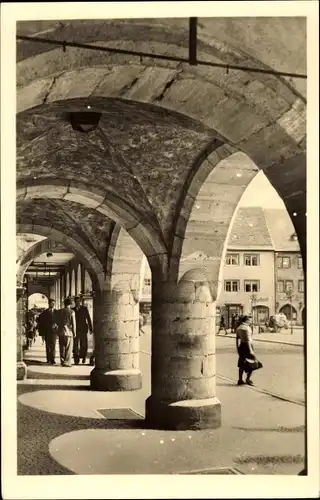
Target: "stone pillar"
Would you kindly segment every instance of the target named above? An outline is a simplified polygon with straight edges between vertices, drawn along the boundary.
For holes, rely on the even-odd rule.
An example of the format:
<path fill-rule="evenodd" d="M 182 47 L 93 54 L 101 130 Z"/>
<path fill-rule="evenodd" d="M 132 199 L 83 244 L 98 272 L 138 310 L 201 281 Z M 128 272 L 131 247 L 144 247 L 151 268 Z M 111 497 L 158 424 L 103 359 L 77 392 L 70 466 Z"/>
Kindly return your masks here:
<path fill-rule="evenodd" d="M 50 287 L 49 285 L 49 299 L 54 298 L 52 299 L 56 299 L 55 294 L 55 285 L 51 285 Z"/>
<path fill-rule="evenodd" d="M 69 294 L 68 294 L 71 298 L 72 296 L 72 270 L 70 266 L 69 267 Z"/>
<path fill-rule="evenodd" d="M 221 405 L 216 396 L 215 318 L 215 304 L 208 284 L 202 270 L 191 270 L 184 275 L 178 285 L 153 281 L 152 293 L 152 388 L 151 395 L 146 402 L 146 421 L 151 427 L 176 430 L 193 429 L 218 428 L 221 424 Z"/>
<path fill-rule="evenodd" d="M 20 286 L 16 288 L 16 303 L 17 311 L 16 309 L 17 319 L 17 380 L 24 380 L 27 376 L 27 369 L 26 365 L 23 360 L 23 343 L 25 316 L 25 309 L 24 304 L 26 291 L 24 287 Z"/>
<path fill-rule="evenodd" d="M 76 285 L 75 274 L 75 270 L 73 267 L 70 272 L 70 296 L 74 298 L 76 294 Z"/>
<path fill-rule="evenodd" d="M 60 294 L 60 298 L 59 307 L 63 307 L 64 295 L 63 283 L 64 283 L 63 275 L 60 274 L 59 279 Z"/>
<path fill-rule="evenodd" d="M 74 274 L 74 282 L 75 280 L 74 286 L 75 296 L 78 296 L 80 291 L 78 285 L 78 265 L 75 265 Z"/>
<path fill-rule="evenodd" d="M 65 298 L 67 298 L 70 294 L 70 281 L 69 272 L 67 269 L 65 276 Z"/>
<path fill-rule="evenodd" d="M 56 281 L 56 307 L 59 308 L 60 306 L 60 300 L 61 302 L 60 293 L 60 279 L 59 277 Z"/>
<path fill-rule="evenodd" d="M 85 269 L 82 263 L 81 265 L 81 286 L 80 288 L 82 293 L 85 294 L 86 294 L 85 279 Z"/>
<path fill-rule="evenodd" d="M 91 389 L 103 391 L 127 391 L 140 389 L 142 385 L 142 377 L 139 367 L 139 302 L 132 292 L 128 282 L 120 282 L 115 285 L 111 292 L 104 291 L 96 295 L 94 299 L 94 322 L 95 344 L 95 367 L 91 373 Z"/>

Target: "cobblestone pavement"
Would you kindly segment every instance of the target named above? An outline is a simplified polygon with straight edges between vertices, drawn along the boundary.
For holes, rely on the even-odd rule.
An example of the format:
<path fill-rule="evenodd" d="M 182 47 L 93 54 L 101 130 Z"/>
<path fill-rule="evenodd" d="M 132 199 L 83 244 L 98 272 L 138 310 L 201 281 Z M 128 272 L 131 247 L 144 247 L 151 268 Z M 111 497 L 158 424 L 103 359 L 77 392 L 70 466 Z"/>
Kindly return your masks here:
<path fill-rule="evenodd" d="M 255 391 L 248 387 L 237 387 L 231 380 L 217 379 L 217 393 L 222 405 L 222 425 L 220 429 L 201 431 L 158 431 L 147 429 L 144 424 L 144 403 L 150 392 L 150 355 L 142 352 L 140 358 L 140 364 L 143 375 L 143 389 L 129 393 L 105 393 L 89 391 L 89 375 L 92 367 L 79 365 L 67 370 L 58 366 L 44 365 L 43 346 L 37 345 L 25 354 L 29 365 L 29 379 L 18 383 L 18 473 L 23 475 L 82 474 L 171 474 L 215 467 L 233 467 L 243 474 L 298 474 L 303 467 L 304 447 L 304 407 L 298 404 L 282 401 L 267 394 Z M 130 407 L 143 417 L 130 420 L 106 420 L 98 410 Z M 142 337 L 141 345 L 148 340 Z"/>

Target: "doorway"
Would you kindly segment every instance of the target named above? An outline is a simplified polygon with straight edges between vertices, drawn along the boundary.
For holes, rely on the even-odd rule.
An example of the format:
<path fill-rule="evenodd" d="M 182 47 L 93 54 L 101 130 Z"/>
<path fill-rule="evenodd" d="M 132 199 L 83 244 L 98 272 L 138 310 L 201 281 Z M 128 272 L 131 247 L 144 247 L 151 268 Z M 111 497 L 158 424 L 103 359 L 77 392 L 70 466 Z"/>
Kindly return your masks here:
<path fill-rule="evenodd" d="M 221 310 L 221 314 L 224 316 L 225 320 L 226 327 L 229 329 L 231 328 L 232 316 L 233 315 L 239 315 L 239 316 L 243 315 L 243 305 L 241 304 L 225 304 L 224 310 Z"/>
<path fill-rule="evenodd" d="M 253 307 L 253 316 L 254 324 L 260 325 L 265 324 L 265 323 L 269 318 L 269 308 L 266 306 L 260 305 Z"/>

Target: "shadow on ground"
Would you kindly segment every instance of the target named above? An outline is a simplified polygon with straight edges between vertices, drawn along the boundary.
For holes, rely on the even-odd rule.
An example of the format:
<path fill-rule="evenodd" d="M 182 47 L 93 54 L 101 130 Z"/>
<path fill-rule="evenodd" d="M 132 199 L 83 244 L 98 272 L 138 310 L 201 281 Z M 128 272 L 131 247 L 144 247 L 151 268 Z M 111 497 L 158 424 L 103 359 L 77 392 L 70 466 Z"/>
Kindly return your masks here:
<path fill-rule="evenodd" d="M 49 452 L 49 445 L 52 440 L 60 435 L 79 430 L 92 429 L 147 429 L 142 419 L 130 420 L 111 420 L 80 417 L 74 417 L 42 411 L 22 404 L 18 402 L 18 420 L 17 424 L 18 436 L 18 475 L 74 475 L 74 473 L 59 464 L 52 458 Z M 29 385 L 27 386 L 18 386 L 18 395 L 39 390 L 55 390 L 58 386 L 39 386 L 33 387 Z M 70 390 L 70 386 L 66 387 L 61 386 L 59 389 L 63 389 Z M 80 390 L 89 388 L 80 388 Z M 79 389 L 78 385 L 75 389 Z"/>

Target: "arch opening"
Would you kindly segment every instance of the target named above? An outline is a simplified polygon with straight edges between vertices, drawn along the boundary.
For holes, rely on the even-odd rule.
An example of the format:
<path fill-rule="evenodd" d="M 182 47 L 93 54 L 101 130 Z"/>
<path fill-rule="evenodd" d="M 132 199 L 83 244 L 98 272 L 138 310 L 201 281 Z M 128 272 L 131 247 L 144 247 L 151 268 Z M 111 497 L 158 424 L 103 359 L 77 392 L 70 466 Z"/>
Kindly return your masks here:
<path fill-rule="evenodd" d="M 47 308 L 48 306 L 48 302 L 49 298 L 48 297 L 45 293 L 33 292 L 28 297 L 28 310 L 33 309 L 42 310 Z"/>
<path fill-rule="evenodd" d="M 89 273 L 95 288 L 99 291 L 103 282 L 103 270 L 101 265 L 97 259 L 93 258 L 92 253 L 83 242 L 81 245 L 80 243 L 64 233 L 63 232 L 44 225 L 37 224 L 25 224 L 21 223 L 17 225 L 17 234 L 28 232 L 32 234 L 39 234 L 57 242 L 58 243 L 64 245 L 72 251 L 79 261 L 83 263 Z M 70 294 L 70 285 L 69 280 L 67 280 L 68 294 Z M 22 265 L 19 276 L 24 274 Z"/>

